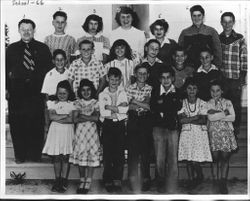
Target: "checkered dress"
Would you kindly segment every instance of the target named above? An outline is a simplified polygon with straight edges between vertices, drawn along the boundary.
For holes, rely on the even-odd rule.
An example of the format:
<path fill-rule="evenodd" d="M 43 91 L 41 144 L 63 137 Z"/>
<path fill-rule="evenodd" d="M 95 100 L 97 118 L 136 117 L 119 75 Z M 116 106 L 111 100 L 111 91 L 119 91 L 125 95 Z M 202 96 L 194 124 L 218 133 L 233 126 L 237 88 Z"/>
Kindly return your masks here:
<path fill-rule="evenodd" d="M 101 62 L 94 59 L 91 59 L 91 60 L 87 65 L 83 62 L 81 58 L 78 59 L 72 62 L 69 68 L 69 73 L 68 78 L 72 80 L 73 80 L 73 89 L 75 93 L 80 84 L 80 81 L 83 79 L 88 79 L 93 82 L 94 85 L 96 89 L 98 89 L 99 83 L 99 79 L 105 75 L 106 73 L 106 71 L 102 63 Z"/>
<path fill-rule="evenodd" d="M 95 122 L 88 121 L 86 122 L 82 122 L 77 124 L 76 129 L 76 131 L 73 142 L 73 152 L 70 156 L 69 162 L 80 165 L 81 166 L 86 166 L 95 167 L 100 165 L 101 155 L 101 150 L 98 132 L 97 127 Z M 93 99 L 89 100 L 91 101 L 86 101 L 82 99 L 75 101 L 75 106 L 77 110 L 78 110 L 83 114 L 88 115 L 92 115 L 93 113 L 94 112 L 99 110 L 99 106 L 97 100 Z"/>

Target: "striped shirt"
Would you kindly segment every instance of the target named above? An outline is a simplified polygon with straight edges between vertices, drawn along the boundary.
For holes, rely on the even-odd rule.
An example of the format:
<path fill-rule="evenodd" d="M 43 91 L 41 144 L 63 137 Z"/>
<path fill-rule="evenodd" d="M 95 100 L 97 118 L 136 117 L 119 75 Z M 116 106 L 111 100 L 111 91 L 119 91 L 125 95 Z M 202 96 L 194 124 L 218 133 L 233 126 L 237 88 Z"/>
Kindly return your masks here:
<path fill-rule="evenodd" d="M 74 54 L 76 43 L 75 39 L 71 36 L 66 34 L 62 35 L 58 35 L 52 34 L 50 35 L 45 37 L 45 41 L 44 43 L 48 46 L 50 50 L 52 55 L 53 55 L 54 50 L 59 49 L 61 49 L 65 51 L 67 58 L 68 64 L 70 60 L 70 55 L 73 54 Z"/>
<path fill-rule="evenodd" d="M 85 40 L 89 40 L 94 42 L 94 47 L 95 51 L 93 55 L 97 60 L 103 61 L 103 54 L 109 55 L 110 46 L 110 42 L 108 38 L 100 34 L 99 33 L 94 36 L 93 36 L 88 33 L 87 32 L 84 36 L 78 39 L 77 40 L 77 44 L 75 48 L 77 48 L 74 50 L 78 50 L 79 49 L 79 45 L 81 41 Z"/>
<path fill-rule="evenodd" d="M 88 79 L 93 82 L 94 85 L 96 89 L 98 89 L 99 83 L 100 78 L 101 78 L 106 74 L 106 70 L 104 69 L 103 64 L 99 61 L 98 61 L 93 58 L 90 61 L 87 65 L 83 62 L 81 58 L 74 60 L 71 64 L 69 68 L 69 72 L 68 77 L 69 79 L 73 80 L 73 88 L 74 92 L 76 92 L 80 84 L 80 81 L 83 79 Z"/>
<path fill-rule="evenodd" d="M 127 91 L 126 89 L 128 99 L 130 102 L 133 98 L 134 99 L 138 101 L 142 101 L 141 102 L 145 100 L 146 97 L 149 97 L 150 99 L 151 95 L 152 87 L 150 85 L 146 84 L 145 85 L 145 86 L 140 89 L 139 87 L 138 89 L 137 83 L 135 83 L 133 84 L 128 86 Z"/>
<path fill-rule="evenodd" d="M 221 70 L 223 74 L 226 78 L 233 79 L 239 79 L 240 77 L 240 72 L 243 71 L 247 71 L 247 47 L 246 42 L 244 38 L 241 34 L 239 34 L 234 31 L 232 31 L 231 35 L 227 38 L 223 32 L 220 34 L 220 38 L 222 49 L 222 66 Z"/>
<path fill-rule="evenodd" d="M 122 74 L 122 81 L 120 86 L 124 87 L 125 89 L 130 83 L 131 76 L 134 74 L 134 69 L 135 65 L 133 61 L 126 58 L 120 61 L 116 59 L 109 62 L 105 64 L 105 69 L 107 69 L 107 73 L 110 67 L 115 67 L 121 70 Z"/>

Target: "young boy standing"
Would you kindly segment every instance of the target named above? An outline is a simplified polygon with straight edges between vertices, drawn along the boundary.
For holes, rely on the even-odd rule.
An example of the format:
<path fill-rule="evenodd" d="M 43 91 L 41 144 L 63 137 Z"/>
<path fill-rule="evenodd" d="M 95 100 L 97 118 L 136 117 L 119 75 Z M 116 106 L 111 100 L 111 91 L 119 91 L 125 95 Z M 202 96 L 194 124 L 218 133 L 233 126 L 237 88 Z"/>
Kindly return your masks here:
<path fill-rule="evenodd" d="M 136 191 L 139 190 L 145 191 L 149 190 L 150 186 L 150 156 L 152 137 L 151 117 L 150 110 L 150 99 L 151 95 L 152 87 L 145 83 L 148 77 L 148 68 L 142 65 L 138 65 L 135 69 L 136 82 L 133 84 L 128 86 L 127 91 L 126 89 L 129 102 L 128 123 L 127 129 L 128 141 L 128 171 L 129 179 L 132 190 Z M 138 169 L 139 157 L 141 157 L 141 163 L 140 167 L 141 171 L 141 181 L 138 178 Z M 141 186 L 141 182 L 142 180 L 142 186 Z M 141 187 L 141 189 L 137 188 Z"/>
<path fill-rule="evenodd" d="M 68 79 L 70 83 L 73 88 L 73 91 L 76 93 L 82 79 L 88 79 L 93 82 L 95 87 L 97 91 L 97 96 L 103 88 L 104 88 L 106 71 L 102 63 L 94 58 L 92 58 L 92 56 L 94 52 L 94 44 L 92 41 L 86 40 L 82 40 L 79 45 L 79 49 L 81 53 L 81 57 L 78 59 L 74 60 L 71 64 L 69 68 L 69 74 Z"/>
<path fill-rule="evenodd" d="M 227 90 L 225 92 L 225 97 L 231 100 L 235 110 L 236 118 L 234 124 L 235 133 L 239 133 L 240 122 L 241 112 L 241 100 L 242 86 L 246 83 L 247 65 L 247 47 L 245 39 L 241 34 L 235 32 L 233 28 L 235 21 L 235 15 L 231 12 L 224 12 L 221 17 L 221 24 L 223 28 L 223 32 L 219 35 L 222 49 L 222 65 L 221 70 L 226 79 L 227 86 Z"/>
<path fill-rule="evenodd" d="M 174 87 L 173 83 L 175 75 L 173 69 L 169 68 L 163 68 L 160 74 L 160 83 L 157 87 L 153 88 L 151 99 L 151 110 L 153 117 L 153 135 L 155 151 L 156 159 L 156 165 L 158 177 L 157 178 L 157 189 L 160 193 L 164 193 L 166 189 L 165 190 L 166 174 L 165 170 L 166 164 L 166 154 L 167 156 L 168 169 L 167 180 L 167 185 L 168 193 L 176 193 L 177 188 L 178 168 L 177 163 L 178 141 L 179 134 L 178 131 L 177 115 L 177 111 L 181 109 L 182 105 L 177 89 Z"/>
<path fill-rule="evenodd" d="M 66 52 L 67 60 L 67 64 L 66 66 L 68 67 L 70 63 L 70 58 L 71 54 L 74 54 L 76 43 L 75 38 L 67 34 L 65 34 L 65 28 L 67 24 L 67 15 L 65 12 L 61 11 L 54 12 L 52 24 L 53 25 L 55 30 L 54 33 L 45 37 L 45 43 L 49 48 L 51 52 L 52 55 L 55 49 L 61 49 L 65 51 Z"/>
<path fill-rule="evenodd" d="M 103 122 L 103 130 L 102 134 L 103 146 L 103 163 L 104 167 L 103 178 L 105 187 L 108 192 L 121 192 L 122 188 L 121 183 L 123 175 L 124 157 L 124 151 L 125 129 L 125 120 L 127 117 L 128 105 L 127 94 L 123 88 L 119 86 L 121 82 L 122 75 L 121 71 L 117 68 L 111 67 L 109 70 L 107 75 L 108 87 L 105 88 L 104 91 L 99 94 L 100 117 Z"/>
<path fill-rule="evenodd" d="M 202 100 L 207 101 L 211 98 L 210 95 L 210 82 L 214 80 L 219 80 L 223 81 L 222 73 L 219 70 L 216 66 L 212 64 L 213 58 L 214 58 L 212 53 L 210 49 L 202 49 L 200 53 L 200 56 L 201 66 L 198 68 L 196 73 L 194 73 L 194 76 L 197 82 L 199 91 L 198 92 L 198 98 L 199 96 Z"/>
<path fill-rule="evenodd" d="M 183 86 L 187 77 L 192 77 L 193 75 L 194 70 L 191 66 L 187 66 L 186 67 L 185 62 L 187 58 L 186 52 L 185 52 L 184 48 L 183 48 L 179 46 L 174 51 L 173 57 L 174 65 L 172 66 L 174 71 L 175 71 L 175 77 L 174 86 L 179 89 Z"/>

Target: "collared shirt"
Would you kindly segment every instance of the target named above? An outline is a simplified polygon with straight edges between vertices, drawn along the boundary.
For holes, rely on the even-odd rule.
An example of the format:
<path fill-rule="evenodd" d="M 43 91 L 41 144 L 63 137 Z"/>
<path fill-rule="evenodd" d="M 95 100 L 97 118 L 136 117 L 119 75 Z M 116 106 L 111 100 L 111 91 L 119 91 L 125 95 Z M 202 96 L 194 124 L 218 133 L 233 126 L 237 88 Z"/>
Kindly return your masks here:
<path fill-rule="evenodd" d="M 99 61 L 98 61 L 93 58 L 92 58 L 88 64 L 85 64 L 82 60 L 81 58 L 78 59 L 73 61 L 70 66 L 69 69 L 69 73 L 68 78 L 72 80 L 73 80 L 73 89 L 75 93 L 80 84 L 80 81 L 83 79 L 88 79 L 93 82 L 94 85 L 96 89 L 98 89 L 99 83 L 100 78 L 101 78 L 106 74 L 106 70 L 104 68 L 103 64 Z"/>
<path fill-rule="evenodd" d="M 81 41 L 85 40 L 89 40 L 94 42 L 94 47 L 95 51 L 93 55 L 96 59 L 102 61 L 103 59 L 103 54 L 109 55 L 110 46 L 110 42 L 108 38 L 99 33 L 98 33 L 94 36 L 90 34 L 85 32 L 84 36 L 78 39 L 77 42 L 76 49 L 77 51 L 79 49 L 79 45 Z"/>
<path fill-rule="evenodd" d="M 109 119 L 113 119 L 113 121 L 119 121 L 123 120 L 127 118 L 128 105 L 124 107 L 125 106 L 119 106 L 120 104 L 125 102 L 126 103 L 128 104 L 128 100 L 127 95 L 124 89 L 118 87 L 117 91 L 113 93 L 110 92 L 108 87 L 106 87 L 99 95 L 98 101 L 99 99 L 100 116 L 100 120 L 103 121 L 105 117 L 106 118 Z M 106 104 L 107 105 L 111 105 L 119 107 L 118 108 L 118 113 L 114 113 L 109 110 L 105 109 Z"/>
<path fill-rule="evenodd" d="M 246 42 L 243 36 L 242 35 L 237 33 L 233 30 L 231 34 L 227 37 L 223 31 L 220 35 L 220 39 L 222 48 L 222 66 L 221 70 L 223 74 L 226 78 L 235 79 L 239 79 L 241 70 L 242 71 L 247 71 L 247 47 Z"/>
<path fill-rule="evenodd" d="M 50 50 L 52 55 L 53 55 L 54 50 L 59 49 L 61 49 L 65 51 L 67 57 L 68 63 L 70 62 L 70 58 L 71 54 L 74 54 L 76 43 L 75 38 L 67 34 L 60 35 L 52 34 L 45 37 L 45 41 L 44 43 L 48 46 Z"/>
<path fill-rule="evenodd" d="M 222 54 L 221 45 L 217 31 L 213 28 L 204 24 L 203 24 L 198 28 L 197 26 L 193 25 L 187 28 L 182 31 L 179 37 L 178 43 L 182 46 L 187 50 L 188 56 L 187 62 L 193 64 L 196 70 L 200 64 L 199 54 L 200 54 L 201 49 L 210 47 L 209 48 L 213 50 L 214 57 L 214 61 L 213 61 L 216 66 L 220 67 L 222 62 Z"/>
<path fill-rule="evenodd" d="M 203 67 L 204 66 L 200 66 L 197 70 L 197 73 L 203 72 L 207 74 L 208 73 L 212 70 L 218 70 L 218 69 L 215 65 L 211 64 L 211 66 L 207 72 Z"/>
<path fill-rule="evenodd" d="M 46 75 L 44 80 L 43 85 L 41 92 L 49 95 L 55 95 L 56 93 L 57 84 L 61 81 L 69 79 L 68 78 L 68 69 L 64 69 L 66 70 L 62 73 L 58 72 L 55 67 L 53 69 L 49 71 Z"/>
<path fill-rule="evenodd" d="M 133 99 L 134 99 L 138 101 L 142 101 L 140 102 L 144 101 L 146 97 L 149 97 L 150 99 L 151 95 L 152 87 L 147 84 L 146 84 L 141 88 L 139 88 L 137 83 L 135 83 L 133 84 L 128 86 L 127 90 L 126 90 L 129 102 Z"/>
<path fill-rule="evenodd" d="M 125 88 L 127 88 L 130 83 L 131 79 L 131 76 L 135 74 L 134 73 L 135 63 L 131 60 L 129 60 L 126 58 L 122 60 L 121 61 L 116 59 L 109 62 L 104 65 L 104 66 L 108 73 L 108 71 L 110 67 L 115 67 L 121 70 L 122 74 L 122 81 L 120 85 L 121 86 Z"/>
<path fill-rule="evenodd" d="M 176 91 L 174 86 L 173 83 L 167 91 L 165 91 L 165 89 L 161 84 L 160 87 L 160 95 L 165 94 L 166 95 L 171 92 L 175 93 Z"/>
<path fill-rule="evenodd" d="M 148 59 L 146 58 L 148 57 L 142 59 L 142 63 L 148 62 L 147 63 L 151 66 L 153 66 L 156 62 L 159 63 L 163 63 L 160 59 L 156 57 L 156 58 L 153 63 L 150 63 Z"/>

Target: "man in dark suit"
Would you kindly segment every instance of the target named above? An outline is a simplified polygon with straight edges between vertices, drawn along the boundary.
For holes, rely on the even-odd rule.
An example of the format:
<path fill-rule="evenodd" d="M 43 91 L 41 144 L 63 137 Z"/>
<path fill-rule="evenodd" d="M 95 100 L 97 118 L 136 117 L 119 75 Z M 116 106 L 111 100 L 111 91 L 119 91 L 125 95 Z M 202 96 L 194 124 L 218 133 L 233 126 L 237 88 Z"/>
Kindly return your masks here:
<path fill-rule="evenodd" d="M 14 149 L 16 163 L 21 163 L 27 160 L 34 161 L 40 161 L 44 135 L 44 100 L 42 94 L 40 93 L 43 80 L 45 75 L 52 67 L 52 58 L 48 47 L 44 44 L 34 39 L 34 34 L 36 25 L 31 19 L 22 19 L 18 24 L 18 28 L 21 38 L 21 40 L 11 44 L 6 51 L 6 93 L 8 98 L 10 131 L 11 133 Z"/>

